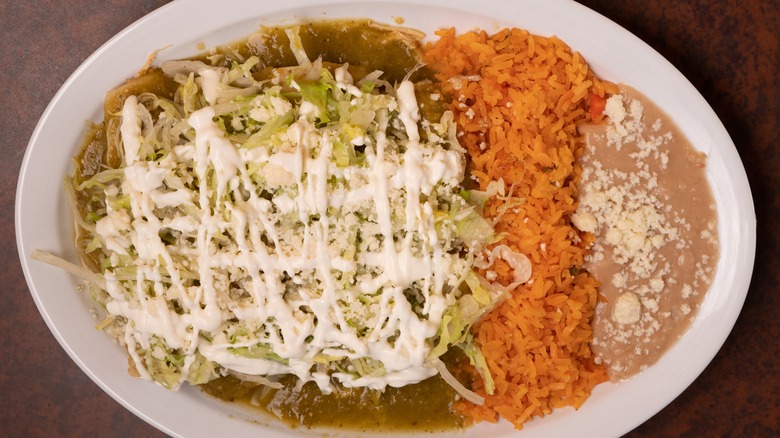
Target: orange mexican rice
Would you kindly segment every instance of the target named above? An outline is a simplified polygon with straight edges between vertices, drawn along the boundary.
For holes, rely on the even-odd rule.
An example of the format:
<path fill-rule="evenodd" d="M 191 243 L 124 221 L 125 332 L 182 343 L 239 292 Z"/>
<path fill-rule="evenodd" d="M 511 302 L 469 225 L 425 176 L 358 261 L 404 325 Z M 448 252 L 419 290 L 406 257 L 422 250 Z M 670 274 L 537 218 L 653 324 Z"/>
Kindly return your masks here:
<path fill-rule="evenodd" d="M 491 36 L 482 31 L 456 35 L 454 29 L 437 32 L 440 39 L 426 48 L 426 62 L 435 70 L 445 92 L 450 96 L 459 127 L 460 142 L 468 151 L 471 161 L 471 175 L 484 191 L 491 181 L 502 180 L 513 197 L 525 198 L 522 205 L 501 209 L 502 202 L 494 199 L 485 207 L 485 217 L 497 219 L 496 231 L 505 233 L 502 243 L 530 258 L 533 265 L 532 280 L 512 290 L 510 297 L 483 319 L 473 331 L 495 381 L 494 395 L 486 395 L 482 381 L 475 372 L 471 373 L 473 390 L 486 397 L 481 407 L 462 400 L 457 406 L 459 411 L 475 421 L 497 421 L 500 416 L 521 428 L 524 421 L 548 414 L 555 408 L 565 406 L 579 407 L 589 395 L 594 386 L 608 379 L 604 367 L 595 364 L 590 345 L 592 337 L 591 321 L 597 301 L 597 281 L 587 272 L 580 269 L 591 237 L 572 228 L 570 218 L 577 206 L 577 183 L 582 172 L 577 162 L 584 149 L 584 141 L 577 131 L 578 124 L 599 121 L 605 97 L 617 91 L 615 85 L 597 79 L 581 56 L 555 37 L 543 38 L 518 29 L 504 30 Z M 501 284 L 511 283 L 512 270 L 500 261 L 490 268 Z"/>

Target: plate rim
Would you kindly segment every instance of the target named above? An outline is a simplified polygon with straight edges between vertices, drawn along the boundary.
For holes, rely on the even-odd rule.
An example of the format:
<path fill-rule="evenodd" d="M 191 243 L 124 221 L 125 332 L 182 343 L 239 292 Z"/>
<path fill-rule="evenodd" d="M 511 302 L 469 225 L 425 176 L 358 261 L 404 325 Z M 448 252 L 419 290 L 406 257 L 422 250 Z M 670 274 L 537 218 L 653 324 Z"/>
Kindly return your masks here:
<path fill-rule="evenodd" d="M 49 329 L 62 347 L 85 374 L 120 404 L 153 426 L 171 435 L 178 435 L 177 431 L 173 430 L 129 402 L 99 377 L 71 346 L 51 319 L 49 312 L 34 285 L 34 279 L 30 271 L 29 248 L 24 244 L 25 228 L 22 215 L 25 199 L 25 181 L 37 142 L 49 119 L 63 97 L 84 72 L 119 41 L 129 37 L 135 30 L 154 20 L 161 20 L 168 14 L 183 7 L 184 0 L 175 0 L 138 19 L 108 40 L 94 52 L 71 74 L 48 104 L 32 134 L 26 148 L 17 183 L 14 218 L 17 247 L 26 282 L 37 307 Z M 568 0 L 553 0 L 545 3 L 554 7 L 564 6 L 580 13 L 592 14 L 600 21 L 606 21 L 623 33 L 635 44 L 643 45 L 666 63 L 665 68 L 672 69 L 671 74 L 679 76 L 695 93 L 714 117 L 716 122 L 714 127 L 719 137 L 727 139 L 726 149 L 719 152 L 726 153 L 725 160 L 736 160 L 741 173 L 737 172 L 740 180 L 734 181 L 738 186 L 746 188 L 748 196 L 741 200 L 742 208 L 748 207 L 736 232 L 748 258 L 741 261 L 741 265 L 750 271 L 739 279 L 737 300 L 731 303 L 736 308 L 726 313 L 726 334 L 718 344 L 711 356 L 698 368 L 685 374 L 695 374 L 691 380 L 666 400 L 655 403 L 656 408 L 641 421 L 630 426 L 608 429 L 615 433 L 625 433 L 654 415 L 683 392 L 708 365 L 726 340 L 736 321 L 747 294 L 755 258 L 756 225 L 753 199 L 742 162 L 731 138 L 720 120 L 701 94 L 668 60 L 646 43 L 618 24 L 581 4 Z M 445 1 L 404 0 L 393 2 L 381 0 L 353 1 L 315 0 L 297 0 L 278 7 L 274 11 L 339 4 L 355 4 L 374 5 L 390 3 L 415 7 L 422 3 L 429 7 L 434 6 L 473 11 L 477 7 L 470 7 L 465 0 Z M 208 4 L 207 0 L 188 1 L 188 7 L 193 8 L 200 4 Z M 517 8 L 532 2 L 531 0 L 523 0 L 512 5 Z M 497 6 L 506 6 L 506 2 L 491 0 L 490 4 Z M 261 16 L 257 13 L 253 18 L 258 22 Z M 562 38 L 565 43 L 570 44 L 567 39 Z"/>

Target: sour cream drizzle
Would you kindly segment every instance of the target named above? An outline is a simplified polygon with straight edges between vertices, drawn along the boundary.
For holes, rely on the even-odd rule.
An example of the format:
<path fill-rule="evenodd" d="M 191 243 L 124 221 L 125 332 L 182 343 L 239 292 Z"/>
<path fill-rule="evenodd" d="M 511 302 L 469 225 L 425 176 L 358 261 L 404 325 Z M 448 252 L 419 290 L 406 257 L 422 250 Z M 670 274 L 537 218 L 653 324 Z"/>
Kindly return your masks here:
<path fill-rule="evenodd" d="M 186 364 L 194 364 L 196 352 L 230 370 L 257 375 L 293 373 L 305 381 L 314 380 L 325 393 L 333 388 L 328 374 L 317 365 L 333 358 L 366 359 L 383 365 L 383 374 L 359 377 L 342 371 L 331 374 L 345 386 L 381 388 L 418 382 L 437 373 L 426 361 L 446 309 L 455 301 L 444 289 L 458 255 L 448 254 L 434 227 L 434 210 L 427 198 L 439 183 L 457 184 L 464 173 L 460 152 L 421 142 L 418 128 L 419 112 L 412 82 L 402 81 L 388 107 L 377 112 L 378 129 L 374 138 L 364 138 L 367 166 L 341 169 L 331 159 L 337 132 L 319 127 L 304 113 L 285 130 L 283 149 L 246 149 L 232 143 L 214 120 L 219 72 L 205 69 L 198 72 L 209 105 L 191 114 L 187 121 L 195 133 L 193 142 L 177 147 L 163 159 L 153 163 L 139 156 L 142 141 L 137 99 L 131 96 L 124 102 L 121 132 L 125 158 L 124 181 L 120 191 L 130 199 L 130 219 L 124 210 L 112 211 L 98 223 L 97 231 L 110 249 L 122 254 L 136 253 L 134 289 L 130 290 L 107 271 L 108 313 L 127 318 L 125 339 L 141 377 L 149 378 L 142 355 L 134 350 L 149 350 L 158 342 L 187 353 Z M 371 205 L 380 242 L 376 249 L 351 255 L 352 247 L 336 249 L 350 227 L 340 223 L 355 215 L 335 216 L 332 211 L 367 203 Z M 387 138 L 391 111 L 396 111 L 408 139 L 400 159 L 397 145 Z M 182 164 L 192 167 L 198 190 L 174 187 L 169 176 Z M 265 178 L 283 184 L 268 197 L 268 188 L 259 184 L 249 168 L 267 165 Z M 164 243 L 161 235 L 167 230 L 175 230 L 189 237 L 189 245 Z M 417 314 L 404 293 L 414 286 L 423 297 L 422 317 Z M 336 72 L 340 90 L 362 97 L 347 74 Z M 352 284 L 340 279 L 364 265 L 372 274 Z M 239 354 L 240 349 L 264 348 L 281 360 Z M 332 177 L 341 178 L 350 190 L 333 189 Z M 197 272 L 198 285 L 186 286 L 185 275 Z M 230 300 L 238 281 L 246 296 Z M 359 318 L 368 331 L 358 333 L 354 321 Z M 161 220 L 157 210 L 168 208 L 169 214 Z M 187 254 L 187 267 L 176 257 Z M 298 234 L 288 234 L 291 221 Z"/>

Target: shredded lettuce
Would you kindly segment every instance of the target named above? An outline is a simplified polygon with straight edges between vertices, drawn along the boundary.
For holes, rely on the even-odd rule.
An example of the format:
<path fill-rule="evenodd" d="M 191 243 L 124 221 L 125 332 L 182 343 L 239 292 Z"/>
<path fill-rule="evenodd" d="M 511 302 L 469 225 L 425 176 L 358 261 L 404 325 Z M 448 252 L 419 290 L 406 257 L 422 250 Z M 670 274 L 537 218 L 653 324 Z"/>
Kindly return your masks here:
<path fill-rule="evenodd" d="M 195 81 L 195 73 L 191 73 L 183 78 L 179 75 L 176 76 L 177 81 L 182 84 L 176 91 L 178 101 L 182 102 L 182 105 L 184 112 L 183 116 L 186 118 L 194 112 L 202 107 L 201 95 L 199 95 L 199 88 Z"/>
<path fill-rule="evenodd" d="M 443 379 L 465 399 L 477 405 L 482 405 L 484 402 L 484 398 L 475 393 L 464 386 L 452 375 L 441 360 L 436 359 L 433 364 L 433 366 L 438 372 Z"/>
<path fill-rule="evenodd" d="M 270 347 L 262 344 L 259 344 L 251 347 L 240 347 L 230 348 L 231 352 L 239 356 L 250 358 L 271 360 L 282 363 L 287 363 L 287 360 L 274 353 Z"/>
<path fill-rule="evenodd" d="M 465 280 L 472 292 L 472 295 L 479 305 L 484 306 L 490 305 L 494 300 L 487 288 L 486 281 L 472 271 L 468 273 L 468 274 Z"/>
<path fill-rule="evenodd" d="M 368 376 L 369 377 L 380 377 L 386 375 L 386 371 L 383 363 L 369 358 L 360 358 L 351 361 L 351 365 L 354 367 L 356 372 L 362 377 Z"/>
<path fill-rule="evenodd" d="M 99 286 L 105 289 L 105 279 L 102 275 L 96 274 L 85 267 L 74 264 L 46 251 L 34 250 L 31 256 L 32 259 L 44 262 L 60 268 L 79 278 Z"/>
<path fill-rule="evenodd" d="M 251 149 L 259 146 L 270 140 L 273 136 L 289 126 L 293 121 L 293 111 L 289 111 L 283 115 L 274 117 L 266 123 L 255 133 L 250 136 L 241 146 L 247 149 Z"/>
<path fill-rule="evenodd" d="M 260 59 L 256 56 L 251 56 L 244 63 L 239 63 L 234 61 L 231 68 L 228 73 L 228 78 L 227 82 L 231 83 L 240 79 L 241 78 L 248 79 L 252 78 L 251 72 L 252 68 L 260 63 Z"/>
<path fill-rule="evenodd" d="M 173 352 L 162 342 L 158 341 L 151 345 L 149 349 L 143 353 L 143 359 L 147 371 L 153 380 L 166 388 L 171 389 L 177 388 L 180 384 L 181 380 L 182 366 L 184 362 L 184 354 Z"/>
<path fill-rule="evenodd" d="M 448 308 L 443 317 L 440 325 L 438 342 L 429 354 L 429 358 L 438 357 L 445 353 L 451 345 L 463 348 L 464 344 L 473 342 L 470 332 L 471 327 L 478 322 L 480 318 L 494 308 L 497 303 L 505 296 L 505 292 L 500 286 L 489 283 L 473 271 L 469 271 L 465 278 L 465 282 L 471 290 L 471 294 L 463 294 L 457 301 L 455 305 Z"/>
<path fill-rule="evenodd" d="M 338 167 L 345 168 L 357 162 L 357 157 L 353 144 L 336 139 L 333 144 L 333 156 Z"/>
<path fill-rule="evenodd" d="M 332 87 L 331 85 L 322 81 L 315 82 L 304 80 L 296 82 L 299 87 L 302 98 L 306 101 L 314 105 L 318 110 L 317 116 L 322 123 L 328 123 L 331 119 L 328 104 L 329 91 Z"/>
<path fill-rule="evenodd" d="M 122 181 L 124 178 L 124 169 L 108 169 L 98 173 L 74 187 L 76 191 L 83 191 L 95 187 L 103 189 L 107 186 L 109 182 L 117 180 Z"/>
<path fill-rule="evenodd" d="M 473 209 L 469 209 L 466 213 L 464 217 L 456 221 L 456 229 L 458 236 L 470 245 L 477 247 L 486 245 L 492 243 L 494 235 L 494 228 L 488 221 Z"/>
<path fill-rule="evenodd" d="M 497 195 L 504 196 L 505 192 L 504 183 L 502 179 L 490 182 L 485 191 L 473 190 L 465 191 L 465 197 L 470 204 L 476 206 L 481 210 L 483 210 L 485 205 L 490 198 Z"/>
<path fill-rule="evenodd" d="M 285 29 L 285 31 L 290 41 L 290 46 L 291 50 L 297 61 L 300 66 L 308 67 L 312 64 L 305 51 L 302 41 L 300 37 L 300 27 L 296 26 Z"/>
<path fill-rule="evenodd" d="M 479 347 L 473 340 L 473 335 L 469 334 L 464 342 L 457 344 L 469 359 L 470 363 L 474 366 L 482 378 L 484 383 L 485 391 L 487 394 L 492 395 L 495 389 L 495 384 L 486 361 Z"/>
<path fill-rule="evenodd" d="M 191 382 L 193 384 L 204 384 L 220 376 L 218 367 L 214 362 L 207 360 L 204 356 L 199 353 L 195 353 L 195 359 L 188 369 L 187 381 Z"/>
<path fill-rule="evenodd" d="M 284 388 L 282 384 L 276 381 L 271 380 L 263 376 L 254 375 L 237 372 L 231 370 L 229 373 L 237 377 L 241 380 L 260 384 L 273 389 L 279 389 Z M 252 403 L 255 404 L 254 397 L 253 395 Z"/>

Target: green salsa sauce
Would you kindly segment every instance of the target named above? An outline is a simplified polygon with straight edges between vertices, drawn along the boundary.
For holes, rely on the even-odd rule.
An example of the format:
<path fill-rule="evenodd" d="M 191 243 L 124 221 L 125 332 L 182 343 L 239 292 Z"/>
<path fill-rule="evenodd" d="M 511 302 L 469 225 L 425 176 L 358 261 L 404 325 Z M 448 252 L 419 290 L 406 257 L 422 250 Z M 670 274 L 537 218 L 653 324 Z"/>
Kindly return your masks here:
<path fill-rule="evenodd" d="M 453 412 L 451 405 L 457 396 L 456 392 L 437 375 L 419 383 L 398 388 L 389 387 L 383 392 L 361 388 L 342 388 L 329 394 L 323 394 L 314 382 L 301 385 L 296 376 L 285 376 L 279 380 L 285 387 L 277 390 L 254 383 L 242 381 L 230 375 L 199 386 L 202 391 L 214 397 L 264 411 L 282 420 L 293 427 L 324 428 L 343 428 L 366 431 L 375 430 L 417 432 L 432 432 L 455 429 L 463 426 L 463 420 L 461 416 Z"/>

